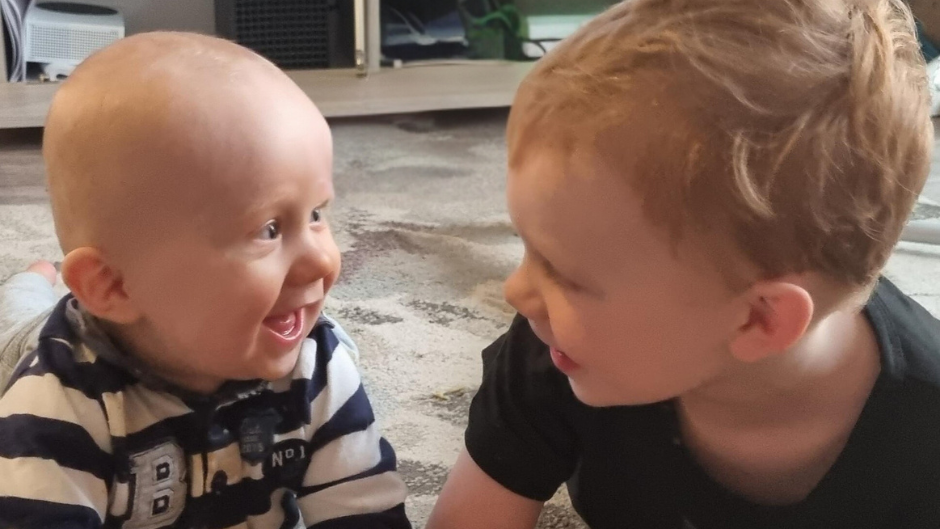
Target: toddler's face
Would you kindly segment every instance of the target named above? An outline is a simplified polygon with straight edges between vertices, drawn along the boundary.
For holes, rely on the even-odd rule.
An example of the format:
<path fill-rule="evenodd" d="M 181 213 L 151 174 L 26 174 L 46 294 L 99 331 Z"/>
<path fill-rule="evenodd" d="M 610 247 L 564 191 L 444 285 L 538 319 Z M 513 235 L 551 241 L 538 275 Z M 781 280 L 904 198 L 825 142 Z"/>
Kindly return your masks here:
<path fill-rule="evenodd" d="M 326 219 L 326 208 L 333 197 L 331 137 L 325 121 L 312 113 L 283 117 L 269 129 L 219 131 L 224 139 L 212 145 L 225 145 L 231 150 L 195 154 L 212 160 L 210 174 L 199 174 L 182 180 L 188 182 L 185 189 L 176 190 L 177 204 L 152 209 L 159 218 L 152 219 L 165 233 L 126 270 L 124 287 L 143 318 L 129 329 L 136 345 L 152 353 L 145 360 L 162 376 L 195 390 L 212 391 L 225 380 L 276 379 L 287 375 L 295 366 L 303 339 L 309 334 L 319 315 L 326 295 L 340 271 L 340 256 Z M 208 165 L 193 162 L 194 171 Z"/>
<path fill-rule="evenodd" d="M 735 325 L 732 295 L 718 274 L 694 259 L 683 244 L 676 253 L 666 233 L 648 222 L 641 213 L 641 202 L 624 181 L 629 175 L 616 174 L 593 157 L 578 155 L 572 160 L 564 160 L 554 149 L 532 146 L 533 151 L 508 176 L 508 202 L 512 221 L 526 245 L 523 262 L 506 283 L 506 299 L 529 320 L 534 332 L 549 346 L 554 364 L 567 375 L 575 395 L 586 404 L 597 406 L 649 403 L 673 398 L 718 377 L 731 363 L 726 341 Z"/>

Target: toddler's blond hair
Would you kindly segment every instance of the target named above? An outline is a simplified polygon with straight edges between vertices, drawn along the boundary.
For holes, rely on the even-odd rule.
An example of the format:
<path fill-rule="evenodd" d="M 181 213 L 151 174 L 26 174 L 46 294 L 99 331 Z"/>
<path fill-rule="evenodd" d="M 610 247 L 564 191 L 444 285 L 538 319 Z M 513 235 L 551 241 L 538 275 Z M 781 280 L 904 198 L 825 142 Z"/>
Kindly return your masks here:
<path fill-rule="evenodd" d="M 616 160 L 633 160 L 620 171 L 643 200 L 646 217 L 669 230 L 676 240 L 691 232 L 725 233 L 743 256 L 768 278 L 814 270 L 854 290 L 872 285 L 897 241 L 927 176 L 933 137 L 925 69 L 909 9 L 899 0 L 633 0 L 617 4 L 549 53 L 523 82 L 511 115 L 508 132 L 511 169 L 524 161 L 533 143 L 569 151 L 587 147 L 616 166 Z M 622 132 L 634 126 L 650 126 L 650 131 Z M 673 121 L 660 124 L 648 118 L 662 115 Z M 623 141 L 624 136 L 645 138 L 639 144 Z"/>

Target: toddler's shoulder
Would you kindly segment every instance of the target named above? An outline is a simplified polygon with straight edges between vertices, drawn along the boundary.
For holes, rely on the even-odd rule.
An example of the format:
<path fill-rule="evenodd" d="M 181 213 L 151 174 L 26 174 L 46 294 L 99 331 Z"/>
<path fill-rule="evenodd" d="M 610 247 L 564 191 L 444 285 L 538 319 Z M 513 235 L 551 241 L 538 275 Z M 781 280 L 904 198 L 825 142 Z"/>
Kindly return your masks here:
<path fill-rule="evenodd" d="M 940 321 L 924 307 L 905 293 L 889 280 L 881 279 L 866 309 L 882 350 L 882 369 L 885 375 L 898 382 L 914 384 L 936 391 L 936 397 L 940 404 Z"/>

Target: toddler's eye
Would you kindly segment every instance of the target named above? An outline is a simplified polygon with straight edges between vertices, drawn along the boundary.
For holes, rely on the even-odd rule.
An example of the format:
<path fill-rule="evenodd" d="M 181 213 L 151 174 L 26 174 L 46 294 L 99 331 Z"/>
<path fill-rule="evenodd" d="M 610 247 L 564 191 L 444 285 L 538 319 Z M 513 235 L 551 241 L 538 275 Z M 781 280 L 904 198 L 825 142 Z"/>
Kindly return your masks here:
<path fill-rule="evenodd" d="M 559 285 L 567 285 L 568 282 L 562 277 L 560 275 L 554 268 L 548 267 L 546 271 L 546 274 L 551 281 Z"/>
<path fill-rule="evenodd" d="M 314 224 L 322 221 L 323 217 L 323 213 L 322 208 L 317 208 L 312 211 L 310 218 L 310 223 Z"/>
<path fill-rule="evenodd" d="M 259 233 L 259 238 L 265 240 L 275 240 L 280 237 L 281 231 L 279 223 L 275 220 L 271 220 L 266 224 Z"/>
<path fill-rule="evenodd" d="M 567 278 L 562 276 L 555 268 L 548 265 L 546 268 L 546 273 L 549 279 L 558 286 L 572 290 L 580 290 L 580 287 Z"/>

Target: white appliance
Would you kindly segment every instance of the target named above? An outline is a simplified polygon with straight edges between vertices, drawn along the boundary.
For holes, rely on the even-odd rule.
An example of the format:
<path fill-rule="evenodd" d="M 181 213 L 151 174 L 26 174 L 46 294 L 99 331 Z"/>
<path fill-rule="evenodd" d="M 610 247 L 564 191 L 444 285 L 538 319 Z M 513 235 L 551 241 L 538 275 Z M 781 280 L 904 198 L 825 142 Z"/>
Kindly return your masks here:
<path fill-rule="evenodd" d="M 40 2 L 34 4 L 28 9 L 24 23 L 24 51 L 26 62 L 40 63 L 45 74 L 52 79 L 70 75 L 76 66 L 94 52 L 125 36 L 124 17 L 116 10 L 101 6 L 68 2 Z"/>
<path fill-rule="evenodd" d="M 592 19 L 597 13 L 587 14 L 553 15 L 527 15 L 523 17 L 524 28 L 527 39 L 523 43 L 523 53 L 530 58 L 540 58 L 562 40 L 575 32 Z"/>

